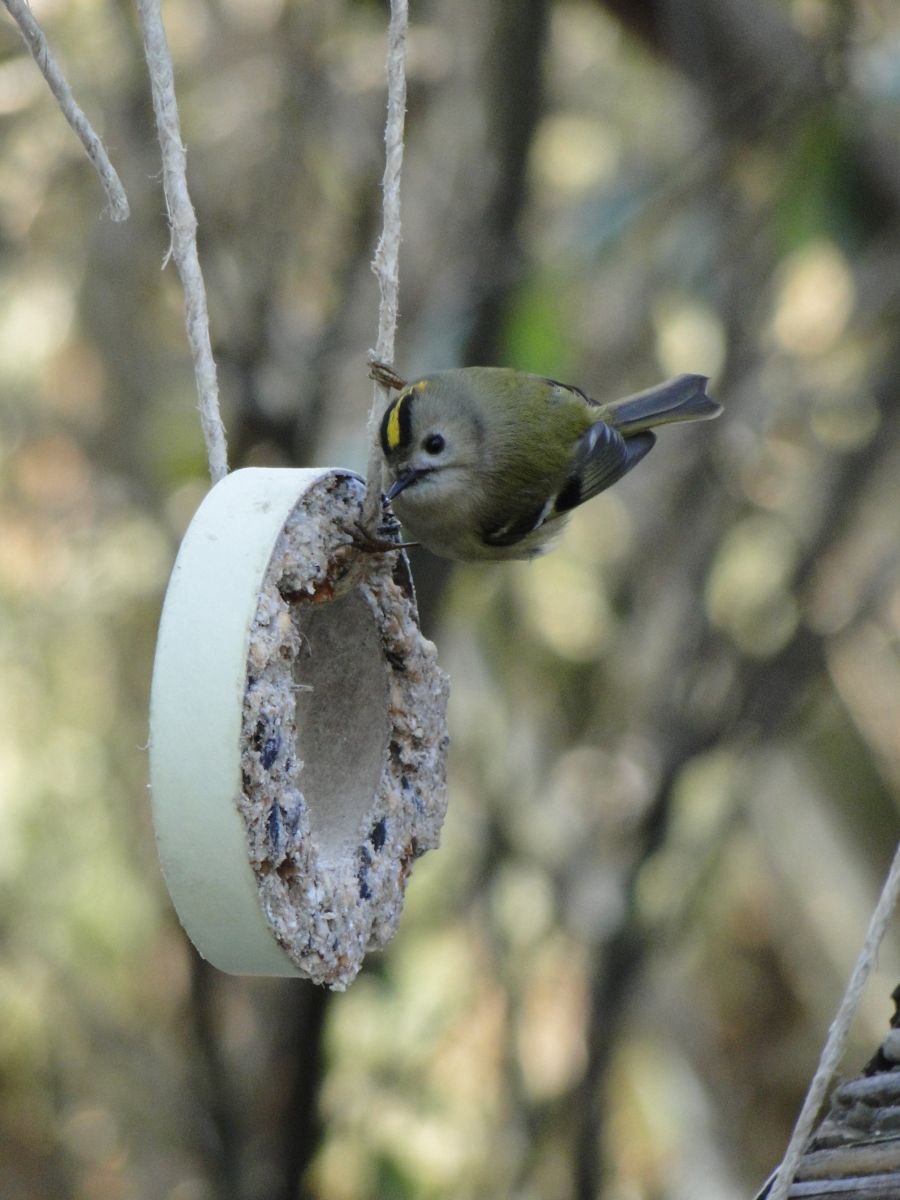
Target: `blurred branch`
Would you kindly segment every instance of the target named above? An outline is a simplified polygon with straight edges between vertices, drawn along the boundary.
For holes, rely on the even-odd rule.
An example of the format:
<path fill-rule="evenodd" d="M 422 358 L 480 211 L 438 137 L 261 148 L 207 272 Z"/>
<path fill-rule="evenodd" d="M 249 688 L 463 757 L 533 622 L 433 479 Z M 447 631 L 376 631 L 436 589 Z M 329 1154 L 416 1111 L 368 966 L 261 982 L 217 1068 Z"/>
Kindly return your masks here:
<path fill-rule="evenodd" d="M 598 1 L 664 58 L 668 58 L 693 81 L 709 101 L 710 120 L 734 131 L 764 133 L 788 110 L 828 94 L 824 78 L 808 45 L 778 7 L 763 0 L 601 0 Z"/>
<path fill-rule="evenodd" d="M 786 124 L 796 126 L 798 114 L 838 99 L 854 100 L 833 83 L 833 73 L 791 23 L 781 5 L 760 0 L 596 0 L 631 31 L 690 78 L 706 101 L 710 123 L 732 138 L 772 138 L 781 135 Z M 855 175 L 859 206 L 868 209 L 874 225 L 888 225 L 900 205 L 900 156 L 895 145 L 878 131 L 868 105 L 861 103 L 855 127 L 842 129 L 852 161 L 848 173 Z"/>
<path fill-rule="evenodd" d="M 607 1104 L 604 1087 L 612 1055 L 616 1047 L 628 1006 L 628 1001 L 649 949 L 648 932 L 639 912 L 637 892 L 641 872 L 648 861 L 665 842 L 672 812 L 675 785 L 682 769 L 689 761 L 715 744 L 716 736 L 711 733 L 704 736 L 690 735 L 684 732 L 678 746 L 673 746 L 655 795 L 636 838 L 639 849 L 623 889 L 623 912 L 620 924 L 597 955 L 590 981 L 589 1011 L 586 1023 L 587 1063 L 572 1106 L 575 1115 L 574 1194 L 577 1200 L 594 1200 L 600 1193 L 605 1170 L 601 1144 Z"/>
<path fill-rule="evenodd" d="M 202 1088 L 200 1111 L 207 1119 L 203 1124 L 203 1132 L 212 1131 L 212 1139 L 203 1139 L 209 1177 L 215 1181 L 215 1194 L 223 1200 L 240 1200 L 239 1152 L 240 1139 L 237 1115 L 237 1102 L 231 1086 L 229 1074 L 223 1061 L 212 1008 L 215 988 L 215 970 L 197 954 L 190 952 L 191 972 L 190 1012 L 193 1022 L 193 1030 L 203 1069 L 191 1073 L 193 1078 Z"/>
<path fill-rule="evenodd" d="M 385 134 L 385 166 L 383 178 L 383 229 L 374 255 L 373 268 L 379 283 L 380 297 L 378 332 L 373 354 L 376 360 L 389 365 L 393 364 L 398 308 L 399 282 L 398 264 L 401 235 L 400 204 L 400 187 L 403 161 L 406 96 L 405 62 L 408 15 L 408 0 L 391 0 L 391 15 L 389 24 L 387 69 L 388 85 L 387 114 Z M 370 528 L 377 524 L 380 507 L 381 485 L 381 453 L 378 435 L 380 421 L 390 394 L 388 388 L 375 382 L 368 423 L 369 451 L 366 493 L 362 517 L 363 527 Z"/>
<path fill-rule="evenodd" d="M 470 258 L 474 262 L 460 306 L 468 329 L 459 355 L 463 365 L 489 365 L 502 359 L 504 326 L 512 294 L 521 281 L 524 256 L 518 233 L 520 216 L 528 202 L 527 171 L 528 156 L 544 103 L 543 79 L 550 0 L 534 0 L 525 6 L 518 0 L 498 0 L 491 8 L 490 36 L 480 58 L 480 77 L 486 81 L 482 101 L 486 130 L 483 154 L 492 181 L 483 202 L 477 206 L 461 195 L 466 214 L 456 258 Z M 420 610 L 426 629 L 452 567 L 450 563 L 421 550 L 411 552 Z"/>
<path fill-rule="evenodd" d="M 334 92 L 318 48 L 322 32 L 294 6 L 286 6 L 278 25 L 274 45 L 280 58 L 272 67 L 283 73 L 287 84 L 268 153 L 257 169 L 264 182 L 253 200 L 257 221 L 253 255 L 244 265 L 240 305 L 228 323 L 227 337 L 214 346 L 219 364 L 237 398 L 230 421 L 229 444 L 233 464 L 243 465 L 249 453 L 264 444 L 278 449 L 291 465 L 314 463 L 321 430 L 334 396 L 332 368 L 348 354 L 347 346 L 357 344 L 356 311 L 349 299 L 355 294 L 357 280 L 368 272 L 380 214 L 376 177 L 384 168 L 376 149 L 370 154 L 355 154 L 343 184 L 339 211 L 341 219 L 328 272 L 334 299 L 310 349 L 292 338 L 288 351 L 291 361 L 284 362 L 285 350 L 279 340 L 285 307 L 285 281 L 303 247 L 284 197 L 298 197 L 293 203 L 308 207 L 314 201 L 302 191 L 318 173 L 313 145 L 329 135 L 320 129 L 334 120 Z M 271 405 L 264 402 L 262 380 L 275 363 L 295 382 L 285 405 Z"/>
<path fill-rule="evenodd" d="M 860 1074 L 835 1088 L 828 1113 L 819 1125 L 800 1157 L 788 1196 L 806 1196 L 811 1200 L 823 1200 L 827 1197 L 856 1197 L 860 1200 L 884 1200 L 895 1195 L 900 1184 L 900 1147 L 896 1132 L 898 1105 L 900 1098 L 900 1070 L 898 1062 L 899 986 L 892 993 L 895 1009 L 889 1032 Z M 769 1177 L 754 1200 L 773 1200 L 777 1170 Z"/>
<path fill-rule="evenodd" d="M 282 1065 L 291 1064 L 287 1094 L 279 1107 L 277 1135 L 280 1143 L 277 1159 L 282 1168 L 283 1187 L 280 1193 L 274 1190 L 270 1200 L 312 1200 L 312 1194 L 304 1186 L 304 1175 L 320 1145 L 322 1130 L 318 1109 L 318 1099 L 324 1071 L 324 1027 L 334 993 L 301 980 L 291 980 L 284 987 L 286 1004 L 277 1011 L 284 1037 L 275 1048 Z"/>
<path fill-rule="evenodd" d="M 197 249 L 197 221 L 188 189 L 186 174 L 186 153 L 181 137 L 172 63 L 162 19 L 159 0 L 137 0 L 145 53 L 150 76 L 154 110 L 162 154 L 165 195 L 171 230 L 170 253 L 174 258 L 184 288 L 186 329 L 195 371 L 201 423 L 213 484 L 223 478 L 228 471 L 225 433 L 220 414 L 215 362 L 211 348 L 205 287 Z"/>
<path fill-rule="evenodd" d="M 849 1034 L 852 1021 L 872 970 L 900 893 L 900 849 L 898 849 L 869 925 L 864 944 L 851 975 L 837 1014 L 829 1030 L 819 1063 L 807 1093 L 771 1192 L 771 1200 L 786 1200 L 797 1170 L 828 1088 L 840 1063 Z"/>
<path fill-rule="evenodd" d="M 99 177 L 108 199 L 112 221 L 121 222 L 129 217 L 129 206 L 123 185 L 109 158 L 105 149 L 83 111 L 77 103 L 57 61 L 50 50 L 45 37 L 26 0 L 2 0 L 5 6 L 16 23 L 36 63 L 57 101 L 64 116 L 80 140 Z"/>
<path fill-rule="evenodd" d="M 329 368 L 337 361 L 348 336 L 348 324 L 351 320 L 350 305 L 337 305 L 323 327 L 308 361 L 310 385 L 306 393 L 303 420 L 295 420 L 293 434 L 293 456 L 298 462 L 310 461 L 331 393 L 329 386 Z M 352 295 L 353 284 L 364 263 L 368 266 L 372 242 L 377 229 L 378 213 L 377 192 L 373 184 L 374 173 L 367 170 L 356 182 L 353 191 L 354 197 L 349 206 L 346 234 L 342 243 L 342 258 L 334 264 L 333 275 L 337 295 L 345 297 Z"/>
<path fill-rule="evenodd" d="M 516 0 L 501 0 L 483 63 L 488 76 L 484 105 L 489 121 L 486 154 L 493 169 L 493 182 L 477 230 L 472 231 L 479 249 L 478 289 L 474 298 L 470 332 L 462 355 L 467 365 L 492 364 L 500 354 L 503 322 L 512 289 L 518 284 L 522 268 L 522 253 L 517 231 L 520 215 L 529 197 L 526 178 L 528 155 L 543 105 L 542 79 L 549 10 L 548 0 L 536 0 L 524 6 Z"/>
<path fill-rule="evenodd" d="M 256 1128 L 258 1112 L 242 1107 L 230 1067 L 223 1053 L 223 1040 L 215 1012 L 226 988 L 239 986 L 238 981 L 224 978 L 197 955 L 191 952 L 190 1016 L 200 1064 L 190 1074 L 198 1089 L 203 1154 L 218 1200 L 238 1200 L 246 1194 L 242 1180 L 246 1176 L 248 1151 L 256 1137 L 272 1141 L 277 1148 L 274 1157 L 280 1182 L 268 1191 L 269 1200 L 298 1200 L 309 1195 L 302 1190 L 302 1178 L 320 1143 L 321 1130 L 317 1112 L 317 1100 L 323 1072 L 323 1029 L 332 993 L 303 981 L 271 981 L 275 1005 L 274 1030 L 268 1064 L 261 1065 L 261 1073 L 277 1096 L 274 1127 Z"/>

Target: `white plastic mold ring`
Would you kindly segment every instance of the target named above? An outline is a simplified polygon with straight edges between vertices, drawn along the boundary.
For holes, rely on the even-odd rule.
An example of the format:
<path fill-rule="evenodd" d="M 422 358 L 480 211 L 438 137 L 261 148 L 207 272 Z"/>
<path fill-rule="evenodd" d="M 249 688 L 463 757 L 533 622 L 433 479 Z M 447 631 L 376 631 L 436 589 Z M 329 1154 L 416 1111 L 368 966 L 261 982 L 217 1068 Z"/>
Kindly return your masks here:
<path fill-rule="evenodd" d="M 360 515 L 364 487 L 359 477 L 343 470 L 250 469 L 232 472 L 209 492 L 190 525 L 175 562 L 161 617 L 151 696 L 150 773 L 155 828 L 162 867 L 178 916 L 198 951 L 215 966 L 231 973 L 303 976 L 341 990 L 357 975 L 366 952 L 384 946 L 398 925 L 407 876 L 414 858 L 437 845 L 447 803 L 445 775 L 447 679 L 437 665 L 435 648 L 419 631 L 408 565 L 403 552 L 368 553 L 351 546 L 348 531 Z"/>

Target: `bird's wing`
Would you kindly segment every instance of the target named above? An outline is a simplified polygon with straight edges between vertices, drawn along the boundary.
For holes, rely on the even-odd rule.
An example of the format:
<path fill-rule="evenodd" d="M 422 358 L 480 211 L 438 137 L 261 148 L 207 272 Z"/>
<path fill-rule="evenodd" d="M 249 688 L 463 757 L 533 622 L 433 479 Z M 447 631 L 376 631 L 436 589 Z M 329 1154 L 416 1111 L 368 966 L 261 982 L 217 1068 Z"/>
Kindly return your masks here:
<path fill-rule="evenodd" d="M 513 546 L 541 527 L 547 519 L 561 516 L 610 486 L 628 472 L 648 453 L 655 443 L 655 434 L 647 431 L 626 439 L 604 422 L 597 422 L 579 438 L 570 472 L 558 493 L 540 504 L 531 505 L 511 520 L 496 528 L 485 529 L 482 534 L 485 544 L 497 546 Z"/>
<path fill-rule="evenodd" d="M 570 474 L 555 500 L 554 511 L 560 513 L 568 511 L 612 485 L 634 467 L 655 445 L 655 434 L 647 431 L 626 439 L 611 426 L 601 421 L 589 427 L 578 440 Z"/>
<path fill-rule="evenodd" d="M 580 388 L 574 385 L 565 383 L 548 377 L 540 376 L 531 376 L 554 388 L 559 388 L 577 397 L 586 404 L 591 407 L 598 407 L 598 402 Z"/>
<path fill-rule="evenodd" d="M 489 545 L 498 546 L 511 546 L 523 540 L 543 524 L 548 514 L 553 509 L 553 497 L 551 499 L 532 509 L 527 510 L 513 520 L 496 529 L 487 529 L 483 531 L 482 536 L 484 542 Z"/>
<path fill-rule="evenodd" d="M 586 430 L 578 440 L 569 473 L 558 493 L 539 504 L 530 505 L 513 519 L 499 527 L 485 529 L 482 534 L 485 544 L 497 546 L 511 546 L 521 541 L 542 526 L 547 519 L 563 515 L 613 484 L 628 472 L 648 453 L 655 443 L 655 435 L 649 430 L 626 439 L 606 422 L 597 422 Z"/>

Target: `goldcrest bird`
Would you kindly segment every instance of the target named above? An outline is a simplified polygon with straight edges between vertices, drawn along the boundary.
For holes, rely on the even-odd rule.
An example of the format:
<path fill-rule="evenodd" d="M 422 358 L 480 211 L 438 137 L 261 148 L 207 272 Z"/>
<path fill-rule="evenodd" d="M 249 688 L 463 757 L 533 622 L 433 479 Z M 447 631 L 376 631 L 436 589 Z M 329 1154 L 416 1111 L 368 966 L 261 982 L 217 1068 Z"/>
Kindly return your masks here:
<path fill-rule="evenodd" d="M 650 451 L 656 440 L 652 428 L 667 423 L 717 417 L 722 407 L 705 393 L 706 377 L 685 374 L 636 395 L 601 405 L 578 387 L 506 368 L 475 367 L 434 372 L 407 385 L 381 364 L 373 364 L 373 376 L 401 391 L 387 407 L 379 430 L 390 483 L 385 497 L 411 537 L 438 555 L 457 560 L 494 560 L 533 557 L 547 549 L 571 510 L 618 481 Z"/>

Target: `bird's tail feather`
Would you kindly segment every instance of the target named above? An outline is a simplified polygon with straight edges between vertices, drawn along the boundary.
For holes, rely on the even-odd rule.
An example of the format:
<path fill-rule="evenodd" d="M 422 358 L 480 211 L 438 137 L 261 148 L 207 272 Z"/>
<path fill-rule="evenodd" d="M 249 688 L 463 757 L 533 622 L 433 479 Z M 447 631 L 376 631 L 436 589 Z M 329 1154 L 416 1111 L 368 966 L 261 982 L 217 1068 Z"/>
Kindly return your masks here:
<path fill-rule="evenodd" d="M 722 411 L 721 405 L 706 394 L 707 377 L 699 375 L 681 375 L 647 390 L 606 405 L 603 418 L 624 436 L 630 436 L 666 423 L 707 419 L 717 416 Z"/>

